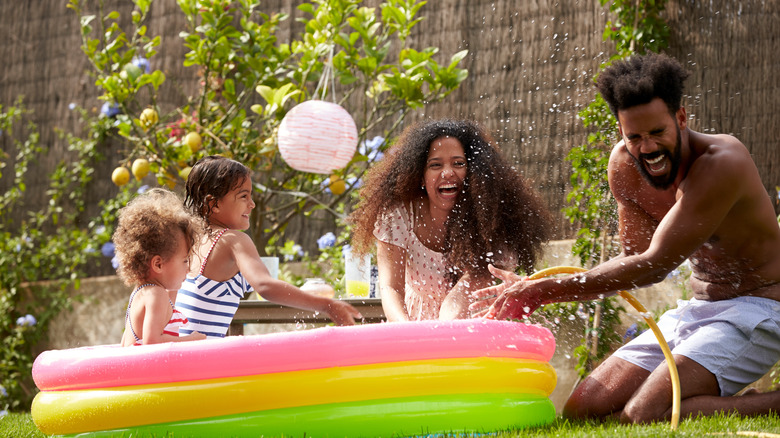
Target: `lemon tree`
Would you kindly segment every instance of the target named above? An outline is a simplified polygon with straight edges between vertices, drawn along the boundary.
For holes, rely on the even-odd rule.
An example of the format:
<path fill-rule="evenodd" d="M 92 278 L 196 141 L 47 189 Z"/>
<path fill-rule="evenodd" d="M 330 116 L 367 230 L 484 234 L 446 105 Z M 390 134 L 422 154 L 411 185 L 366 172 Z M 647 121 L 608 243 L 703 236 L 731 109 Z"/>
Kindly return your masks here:
<path fill-rule="evenodd" d="M 408 38 L 414 26 L 424 19 L 420 14 L 425 0 L 386 0 L 377 7 L 368 7 L 358 0 L 315 0 L 301 3 L 293 15 L 263 10 L 260 0 L 177 0 L 178 5 L 186 19 L 186 27 L 179 32 L 187 51 L 182 61 L 183 65 L 197 70 L 201 85 L 196 94 L 183 99 L 173 108 L 161 108 L 158 102 L 160 91 L 171 85 L 154 60 L 162 40 L 150 34 L 146 26 L 153 0 L 135 0 L 129 27 L 117 11 L 90 11 L 83 0 L 70 0 L 68 6 L 80 16 L 83 51 L 89 60 L 102 99 L 109 103 L 118 134 L 126 142 L 127 155 L 120 164 L 125 166 L 138 158 L 149 161 L 149 173 L 157 177 L 158 184 L 180 189 L 195 161 L 208 154 L 219 154 L 236 159 L 254 170 L 255 202 L 251 231 L 261 253 L 281 238 L 291 219 L 323 209 L 339 221 L 348 209 L 363 173 L 381 154 L 360 153 L 334 177 L 298 172 L 286 165 L 279 156 L 276 133 L 283 116 L 296 104 L 311 99 L 326 99 L 342 105 L 355 118 L 361 145 L 371 138 L 391 139 L 411 110 L 445 98 L 466 78 L 468 72 L 458 67 L 466 51 L 443 57 L 435 47 L 414 48 Z M 285 21 L 294 19 L 302 22 L 301 33 L 280 39 L 276 36 Z M 390 142 L 381 141 L 379 147 L 382 151 Z"/>

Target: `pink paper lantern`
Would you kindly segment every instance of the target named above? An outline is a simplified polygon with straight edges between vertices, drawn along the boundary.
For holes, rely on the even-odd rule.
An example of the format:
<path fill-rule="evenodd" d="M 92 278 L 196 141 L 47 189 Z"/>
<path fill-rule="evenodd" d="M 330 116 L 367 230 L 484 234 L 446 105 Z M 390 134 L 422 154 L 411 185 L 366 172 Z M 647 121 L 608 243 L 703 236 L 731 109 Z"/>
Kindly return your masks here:
<path fill-rule="evenodd" d="M 337 104 L 318 100 L 310 100 L 297 105 L 288 112 L 280 124 L 278 132 L 278 145 L 280 153 L 289 166 L 299 171 L 326 174 L 346 166 L 353 157 L 357 146 L 358 138 L 357 129 L 353 119 L 347 111 Z"/>

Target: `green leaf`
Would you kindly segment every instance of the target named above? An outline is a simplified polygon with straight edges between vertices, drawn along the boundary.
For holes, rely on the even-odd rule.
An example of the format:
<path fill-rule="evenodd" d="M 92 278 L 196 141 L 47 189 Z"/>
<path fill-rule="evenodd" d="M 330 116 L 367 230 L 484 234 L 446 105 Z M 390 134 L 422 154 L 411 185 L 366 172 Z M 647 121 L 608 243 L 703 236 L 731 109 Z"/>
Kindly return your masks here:
<path fill-rule="evenodd" d="M 225 79 L 223 83 L 224 90 L 231 95 L 235 95 L 235 84 L 233 80 L 234 79 Z"/>
<path fill-rule="evenodd" d="M 309 3 L 304 3 L 298 6 L 297 5 L 297 9 L 303 12 L 307 13 L 311 15 L 315 15 L 315 10 L 313 5 Z"/>
<path fill-rule="evenodd" d="M 451 69 L 457 66 L 457 64 L 467 56 L 468 52 L 468 50 L 462 50 L 453 55 L 450 60 L 449 68 Z"/>
<path fill-rule="evenodd" d="M 265 100 L 269 104 L 273 103 L 274 99 L 274 90 L 270 87 L 266 85 L 258 85 L 256 88 L 256 92 L 260 94 Z"/>
<path fill-rule="evenodd" d="M 97 17 L 94 15 L 85 15 L 80 18 L 80 22 L 82 27 L 86 27 Z"/>

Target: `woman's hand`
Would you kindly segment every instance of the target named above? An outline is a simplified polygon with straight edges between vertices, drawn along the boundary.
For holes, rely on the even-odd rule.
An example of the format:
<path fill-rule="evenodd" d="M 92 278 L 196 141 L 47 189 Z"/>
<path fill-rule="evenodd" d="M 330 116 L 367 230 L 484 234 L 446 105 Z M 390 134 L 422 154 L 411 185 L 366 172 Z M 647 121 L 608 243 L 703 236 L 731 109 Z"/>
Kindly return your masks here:
<path fill-rule="evenodd" d="M 472 317 L 477 317 L 486 316 L 488 310 L 495 301 L 497 297 L 501 295 L 508 286 L 521 278 L 512 272 L 499 269 L 490 264 L 488 268 L 491 274 L 495 277 L 503 281 L 503 283 L 496 285 L 483 288 L 471 292 L 471 298 L 473 302 L 469 306 L 469 311 Z"/>
<path fill-rule="evenodd" d="M 475 302 L 477 294 L 482 290 L 476 288 L 485 288 L 494 283 L 493 277 L 487 275 L 479 278 L 473 277 L 466 272 L 449 292 L 442 302 L 439 314 L 439 320 L 445 320 L 464 319 L 474 317 L 473 312 L 470 306 Z M 485 309 L 489 305 L 489 301 L 484 301 Z"/>
<path fill-rule="evenodd" d="M 474 292 L 478 301 L 469 306 L 473 316 L 483 316 L 490 319 L 520 319 L 532 313 L 542 304 L 533 287 L 533 282 L 510 271 L 503 270 L 490 265 L 488 267 L 492 275 L 503 282 L 499 285 L 479 290 Z"/>

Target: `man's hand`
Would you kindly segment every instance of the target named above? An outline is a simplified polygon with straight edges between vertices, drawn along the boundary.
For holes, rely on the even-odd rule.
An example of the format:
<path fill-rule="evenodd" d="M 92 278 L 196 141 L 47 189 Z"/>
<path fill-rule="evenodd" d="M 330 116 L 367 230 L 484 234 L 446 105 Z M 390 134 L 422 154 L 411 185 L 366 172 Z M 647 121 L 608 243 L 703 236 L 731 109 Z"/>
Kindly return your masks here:
<path fill-rule="evenodd" d="M 469 306 L 473 316 L 483 316 L 490 319 L 520 319 L 532 313 L 542 304 L 532 287 L 532 282 L 509 271 L 502 270 L 489 265 L 489 269 L 492 275 L 503 282 L 502 284 L 479 290 L 474 294 L 483 299 Z M 489 309 L 484 309 L 486 303 L 493 301 Z"/>

